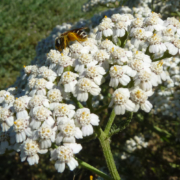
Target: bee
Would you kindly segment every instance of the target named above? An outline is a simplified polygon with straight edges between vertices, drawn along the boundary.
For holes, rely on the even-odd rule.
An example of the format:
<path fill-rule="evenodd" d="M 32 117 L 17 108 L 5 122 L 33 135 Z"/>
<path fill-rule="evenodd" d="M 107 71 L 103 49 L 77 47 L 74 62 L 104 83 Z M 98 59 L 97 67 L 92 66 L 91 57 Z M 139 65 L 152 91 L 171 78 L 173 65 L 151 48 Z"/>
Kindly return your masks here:
<path fill-rule="evenodd" d="M 81 27 L 83 28 L 79 28 L 68 31 L 62 34 L 58 37 L 55 40 L 55 48 L 60 51 L 61 51 L 67 47 L 69 47 L 69 43 L 70 41 L 74 41 L 77 40 L 78 42 L 82 42 L 87 40 L 87 36 L 86 32 L 82 31 L 85 29 L 87 29 L 87 27 Z"/>

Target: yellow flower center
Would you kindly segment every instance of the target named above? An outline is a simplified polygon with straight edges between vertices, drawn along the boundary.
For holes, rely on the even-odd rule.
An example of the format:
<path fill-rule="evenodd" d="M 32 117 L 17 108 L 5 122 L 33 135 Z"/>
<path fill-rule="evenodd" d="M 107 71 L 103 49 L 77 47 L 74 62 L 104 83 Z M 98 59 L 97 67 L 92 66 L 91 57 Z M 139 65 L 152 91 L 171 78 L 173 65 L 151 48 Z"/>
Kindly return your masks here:
<path fill-rule="evenodd" d="M 160 67 L 163 65 L 163 61 L 161 60 L 158 64 L 157 66 Z"/>
<path fill-rule="evenodd" d="M 114 70 L 117 71 L 117 67 L 114 67 Z"/>
<path fill-rule="evenodd" d="M 141 98 L 142 94 L 143 93 L 139 90 L 134 94 L 138 97 L 136 98 Z"/>

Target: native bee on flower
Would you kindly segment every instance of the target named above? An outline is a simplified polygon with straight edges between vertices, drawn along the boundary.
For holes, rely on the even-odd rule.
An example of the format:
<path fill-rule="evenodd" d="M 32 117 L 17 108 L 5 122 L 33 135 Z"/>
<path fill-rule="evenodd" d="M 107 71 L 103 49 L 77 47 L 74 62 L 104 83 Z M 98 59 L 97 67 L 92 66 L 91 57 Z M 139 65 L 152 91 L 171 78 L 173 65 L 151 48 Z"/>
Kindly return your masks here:
<path fill-rule="evenodd" d="M 86 32 L 82 31 L 85 29 L 87 29 L 87 27 L 81 27 L 83 28 L 79 28 L 75 29 L 65 32 L 55 39 L 55 48 L 60 51 L 61 51 L 67 47 L 69 46 L 69 42 L 72 41 L 78 40 L 76 41 L 81 42 L 82 42 L 87 40 L 87 36 Z"/>

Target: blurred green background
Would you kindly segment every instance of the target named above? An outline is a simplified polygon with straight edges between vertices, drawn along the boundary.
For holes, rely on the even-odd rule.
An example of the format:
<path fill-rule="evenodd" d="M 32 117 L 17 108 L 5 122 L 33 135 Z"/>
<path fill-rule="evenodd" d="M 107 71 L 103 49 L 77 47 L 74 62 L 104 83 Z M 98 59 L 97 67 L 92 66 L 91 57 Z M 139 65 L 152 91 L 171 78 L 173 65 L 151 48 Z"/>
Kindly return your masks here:
<path fill-rule="evenodd" d="M 100 12 L 107 9 L 106 7 L 100 7 L 94 8 L 91 12 L 83 13 L 81 10 L 82 5 L 88 1 L 84 0 L 33 0 L 0 0 L 0 40 L 1 44 L 0 51 L 0 89 L 4 89 L 13 84 L 20 71 L 24 65 L 28 65 L 35 56 L 35 48 L 38 42 L 39 41 L 47 37 L 52 30 L 56 25 L 60 25 L 64 22 L 69 23 L 77 22 L 81 18 L 88 19 L 92 17 L 95 13 Z"/>

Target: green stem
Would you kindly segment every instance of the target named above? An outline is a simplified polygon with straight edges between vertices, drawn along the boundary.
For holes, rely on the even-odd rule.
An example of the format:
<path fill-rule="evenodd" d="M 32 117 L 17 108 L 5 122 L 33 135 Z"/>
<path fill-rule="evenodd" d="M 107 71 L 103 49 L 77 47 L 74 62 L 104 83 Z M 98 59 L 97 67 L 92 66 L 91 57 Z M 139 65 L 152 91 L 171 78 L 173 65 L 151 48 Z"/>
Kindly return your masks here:
<path fill-rule="evenodd" d="M 94 111 L 95 115 L 96 114 L 99 112 L 100 112 L 105 109 L 108 108 L 109 105 L 105 105 Z"/>
<path fill-rule="evenodd" d="M 114 107 L 111 113 L 110 117 L 105 128 L 104 132 L 106 135 L 107 137 L 108 135 L 110 130 L 116 116 L 114 109 Z"/>
<path fill-rule="evenodd" d="M 107 166 L 114 180 L 121 180 L 121 179 L 118 173 L 113 157 L 110 146 L 110 142 L 106 135 L 99 126 L 98 127 L 94 127 L 95 131 L 96 132 L 98 137 L 103 150 L 103 153 L 106 160 Z"/>
<path fill-rule="evenodd" d="M 108 134 L 108 136 L 109 138 L 115 134 L 122 131 L 123 130 L 129 125 L 131 121 L 133 116 L 133 112 L 130 112 L 129 116 L 127 120 L 123 120 L 126 122 L 124 124 L 120 125 L 120 127 L 115 130 L 114 130 Z"/>
<path fill-rule="evenodd" d="M 92 95 L 89 94 L 89 97 L 87 101 L 87 107 L 91 110 L 89 111 L 93 112 L 92 101 Z"/>
<path fill-rule="evenodd" d="M 167 58 L 174 57 L 166 51 L 163 56 L 157 59 L 151 58 L 153 59 L 153 63 L 154 62 Z"/>
<path fill-rule="evenodd" d="M 81 160 L 76 157 L 76 159 L 81 167 L 83 167 L 93 172 L 101 177 L 102 177 L 106 180 L 112 180 L 112 178 L 106 175 L 106 174 L 99 170 L 87 163 Z"/>
<path fill-rule="evenodd" d="M 114 161 L 113 156 L 111 151 L 109 138 L 107 138 L 107 134 L 108 134 L 111 128 L 113 122 L 116 115 L 115 116 L 114 108 L 111 113 L 110 117 L 105 130 L 106 132 L 106 133 L 102 131 L 102 129 L 98 126 L 94 126 L 94 129 L 97 135 L 103 150 L 103 153 L 106 160 L 107 166 L 110 172 L 112 177 L 113 177 L 113 180 L 121 180 L 120 176 L 119 175 Z M 83 108 L 82 104 L 77 101 L 76 98 L 73 97 L 73 100 L 77 103 L 80 108 Z M 90 104 L 92 96 L 90 99 L 87 105 L 90 105 L 88 106 L 92 107 L 92 103 Z M 89 170 L 93 171 L 93 168 L 94 168 L 95 171 L 96 168 L 93 167 Z M 84 161 L 83 165 L 85 163 Z M 86 167 L 87 169 L 87 166 Z M 96 172 L 97 174 L 97 171 Z"/>
<path fill-rule="evenodd" d="M 84 139 L 78 139 L 78 143 L 82 143 L 86 142 L 86 143 L 92 140 L 97 138 L 97 137 L 96 133 L 93 133 L 92 135 L 85 137 L 82 138 Z"/>
<path fill-rule="evenodd" d="M 72 94 L 71 98 L 78 106 L 80 108 L 84 108 L 84 106 L 78 101 L 77 100 Z"/>

